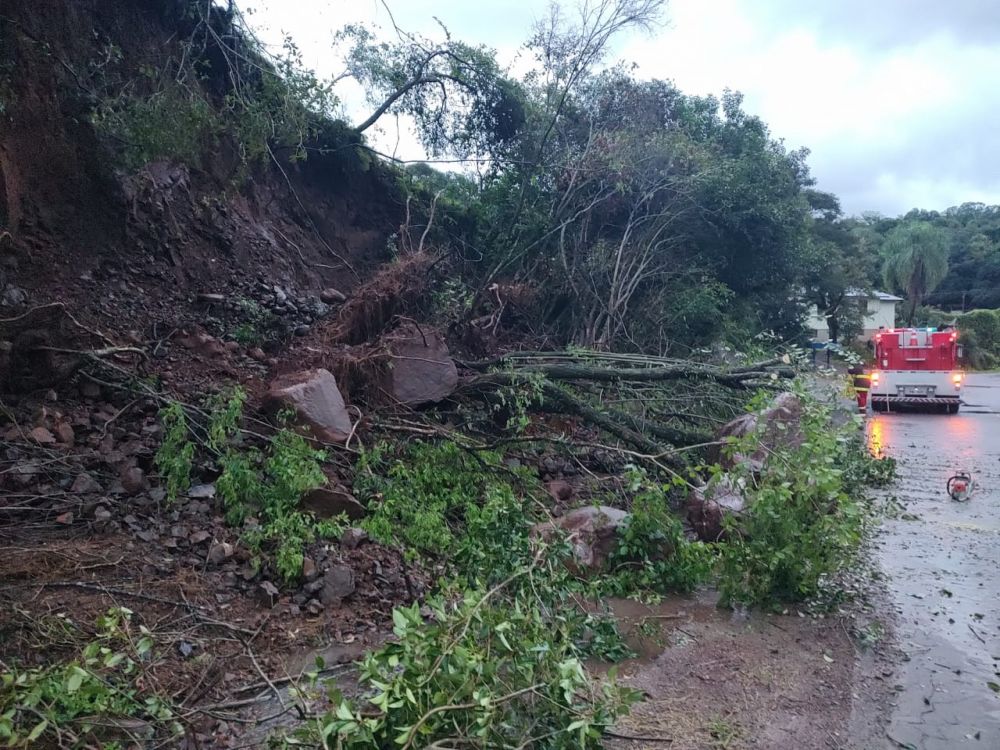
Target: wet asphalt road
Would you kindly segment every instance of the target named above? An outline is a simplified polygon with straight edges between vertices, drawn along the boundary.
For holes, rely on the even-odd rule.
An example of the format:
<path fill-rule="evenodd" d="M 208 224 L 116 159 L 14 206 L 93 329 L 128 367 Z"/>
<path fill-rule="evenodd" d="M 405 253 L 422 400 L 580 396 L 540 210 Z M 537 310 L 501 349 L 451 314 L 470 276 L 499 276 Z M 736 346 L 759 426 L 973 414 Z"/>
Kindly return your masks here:
<path fill-rule="evenodd" d="M 886 520 L 877 540 L 879 560 L 887 576 L 898 616 L 897 633 L 900 647 L 907 657 L 890 679 L 898 682 L 887 734 L 890 747 L 938 750 L 960 747 L 1000 749 L 1000 444 L 1000 374 L 971 374 L 964 389 L 964 404 L 959 415 L 895 414 L 868 416 L 869 443 L 899 460 L 899 478 L 892 490 L 904 507 L 892 518 Z M 972 473 L 976 487 L 968 503 L 953 502 L 944 491 L 947 479 L 961 469 Z"/>

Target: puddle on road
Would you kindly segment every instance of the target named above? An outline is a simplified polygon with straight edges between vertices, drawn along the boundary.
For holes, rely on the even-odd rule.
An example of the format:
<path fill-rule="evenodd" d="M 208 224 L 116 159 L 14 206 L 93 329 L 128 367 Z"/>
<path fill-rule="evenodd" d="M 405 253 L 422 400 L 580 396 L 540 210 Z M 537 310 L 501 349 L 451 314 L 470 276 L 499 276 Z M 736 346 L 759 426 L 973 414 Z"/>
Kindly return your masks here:
<path fill-rule="evenodd" d="M 1000 684 L 1000 421 L 994 415 L 1000 408 L 1000 376 L 975 375 L 980 381 L 976 399 L 989 414 L 967 409 L 956 415 L 888 414 L 868 419 L 869 448 L 877 455 L 891 455 L 899 460 L 899 479 L 889 492 L 905 505 L 906 513 L 886 520 L 878 539 L 879 560 L 888 577 L 898 618 L 899 645 L 909 658 L 901 670 L 888 735 L 894 746 L 933 750 L 967 746 L 982 748 L 1000 747 L 1000 695 L 989 684 Z M 969 502 L 954 503 L 945 492 L 946 479 L 962 469 L 971 473 L 977 486 Z"/>
<path fill-rule="evenodd" d="M 585 602 L 584 609 L 593 614 L 607 614 L 613 616 L 618 625 L 619 631 L 629 648 L 637 655 L 620 663 L 619 674 L 629 674 L 646 665 L 650 664 L 668 648 L 685 644 L 696 637 L 686 631 L 687 626 L 708 623 L 740 622 L 746 619 L 743 615 L 718 608 L 717 603 L 718 598 L 715 592 L 705 591 L 691 596 L 670 596 L 655 604 L 647 604 L 625 598 L 611 598 L 596 602 Z M 587 665 L 599 673 L 606 672 L 611 665 L 594 660 Z"/>

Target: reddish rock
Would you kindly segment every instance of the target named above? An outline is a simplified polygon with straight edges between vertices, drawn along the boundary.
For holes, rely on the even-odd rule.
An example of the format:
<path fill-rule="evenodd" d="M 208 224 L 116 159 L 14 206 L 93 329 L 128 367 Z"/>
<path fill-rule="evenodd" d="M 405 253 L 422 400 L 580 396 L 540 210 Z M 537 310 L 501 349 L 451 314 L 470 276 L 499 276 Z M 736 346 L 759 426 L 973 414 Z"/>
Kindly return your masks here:
<path fill-rule="evenodd" d="M 55 522 L 61 525 L 72 525 L 74 520 L 74 516 L 73 512 L 69 511 L 63 513 L 59 515 L 55 518 Z"/>
<path fill-rule="evenodd" d="M 341 546 L 350 550 L 356 549 L 361 544 L 369 538 L 367 532 L 360 528 L 356 527 L 352 527 L 345 530 L 342 535 L 340 541 Z"/>
<path fill-rule="evenodd" d="M 768 455 L 776 449 L 798 447 L 803 439 L 799 424 L 803 411 L 803 404 L 796 394 L 784 392 L 777 396 L 766 409 L 759 414 L 745 414 L 729 422 L 719 430 L 716 437 L 719 441 L 732 442 L 753 434 L 757 435 L 756 447 L 748 453 L 715 448 L 709 459 L 719 462 L 724 469 L 728 470 L 743 464 L 756 473 L 761 471 Z"/>
<path fill-rule="evenodd" d="M 56 426 L 55 431 L 56 437 L 60 443 L 68 445 L 73 445 L 75 438 L 75 433 L 71 425 L 66 422 L 61 422 Z"/>
<path fill-rule="evenodd" d="M 187 497 L 194 499 L 213 499 L 216 494 L 216 489 L 214 484 L 200 484 L 191 486 L 187 493 Z"/>
<path fill-rule="evenodd" d="M 305 580 L 310 582 L 315 581 L 319 574 L 318 570 L 314 561 L 309 557 L 303 557 L 302 574 Z"/>
<path fill-rule="evenodd" d="M 145 488 L 146 484 L 144 472 L 139 467 L 131 467 L 123 472 L 120 478 L 121 483 L 124 490 L 128 495 L 137 495 Z"/>
<path fill-rule="evenodd" d="M 14 466 L 13 468 L 7 475 L 16 487 L 27 487 L 37 480 L 41 478 L 43 472 L 40 465 L 35 461 L 25 461 Z"/>
<path fill-rule="evenodd" d="M 728 475 L 720 475 L 705 486 L 692 490 L 687 499 L 687 518 L 700 539 L 707 542 L 721 541 L 725 538 L 725 518 L 742 513 L 746 506 L 746 498 L 734 479 Z"/>
<path fill-rule="evenodd" d="M 442 334 L 432 329 L 408 324 L 397 329 L 381 341 L 390 358 L 389 365 L 383 381 L 383 388 L 394 401 L 412 406 L 438 402 L 450 396 L 457 389 L 458 377 L 457 368 L 450 356 Z"/>
<path fill-rule="evenodd" d="M 43 427 L 36 427 L 29 432 L 29 438 L 35 442 L 44 445 L 50 445 L 56 442 L 55 436 L 47 429 Z"/>
<path fill-rule="evenodd" d="M 195 545 L 200 544 L 212 538 L 212 534 L 208 531 L 204 530 L 194 531 L 189 537 L 188 540 L 190 544 Z"/>
<path fill-rule="evenodd" d="M 312 512 L 319 518 L 329 518 L 337 516 L 344 512 L 350 520 L 358 520 L 364 518 L 366 514 L 366 509 L 355 497 L 342 488 L 330 487 L 312 489 L 302 497 L 301 509 Z"/>
<path fill-rule="evenodd" d="M 215 357 L 223 355 L 226 351 L 226 346 L 222 341 L 204 332 L 196 332 L 177 337 L 175 341 L 182 346 L 199 354 L 210 357 Z"/>
<path fill-rule="evenodd" d="M 279 590 L 269 581 L 263 581 L 257 588 L 257 596 L 262 605 L 270 609 L 274 607 L 278 602 L 280 594 Z"/>
<path fill-rule="evenodd" d="M 326 606 L 337 604 L 355 592 L 356 584 L 353 569 L 345 565 L 334 565 L 324 573 L 323 586 L 319 593 L 319 599 Z"/>
<path fill-rule="evenodd" d="M 79 388 L 82 397 L 89 399 L 98 399 L 102 396 L 101 388 L 97 383 L 85 380 L 80 383 Z"/>
<path fill-rule="evenodd" d="M 224 562 L 233 556 L 235 550 L 232 544 L 224 542 L 218 542 L 212 544 L 209 549 L 207 558 L 209 563 L 214 565 L 218 565 Z"/>
<path fill-rule="evenodd" d="M 326 304 L 336 304 L 346 302 L 346 295 L 334 288 L 326 288 L 320 294 L 320 300 Z"/>
<path fill-rule="evenodd" d="M 574 567 L 581 573 L 593 573 L 602 569 L 616 548 L 618 540 L 618 530 L 631 516 L 622 510 L 606 506 L 586 506 L 572 511 L 561 517 L 538 524 L 532 530 L 533 535 L 546 541 L 556 539 L 563 533 L 572 547 Z"/>
<path fill-rule="evenodd" d="M 572 498 L 575 492 L 573 486 L 567 482 L 562 480 L 552 480 L 545 484 L 547 492 L 556 500 L 560 502 L 565 502 Z"/>
<path fill-rule="evenodd" d="M 77 494 L 84 494 L 101 492 L 103 488 L 92 476 L 85 472 L 78 475 L 71 486 L 70 492 Z"/>
<path fill-rule="evenodd" d="M 298 421 L 315 438 L 323 442 L 338 443 L 346 441 L 352 430 L 352 423 L 334 376 L 324 368 L 303 371 L 279 378 L 271 383 L 265 406 L 273 413 L 287 408 L 294 412 Z"/>

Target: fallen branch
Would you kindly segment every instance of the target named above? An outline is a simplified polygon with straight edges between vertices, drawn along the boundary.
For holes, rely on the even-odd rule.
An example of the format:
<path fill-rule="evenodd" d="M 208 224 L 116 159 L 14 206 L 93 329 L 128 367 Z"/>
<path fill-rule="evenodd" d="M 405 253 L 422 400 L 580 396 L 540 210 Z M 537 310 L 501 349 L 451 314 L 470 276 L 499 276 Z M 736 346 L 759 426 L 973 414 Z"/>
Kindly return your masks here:
<path fill-rule="evenodd" d="M 674 445 L 685 446 L 708 443 L 713 440 L 712 436 L 707 432 L 676 427 L 657 422 L 651 421 L 645 418 L 615 410 L 608 410 L 609 415 L 627 425 L 637 432 L 649 433 Z"/>
<path fill-rule="evenodd" d="M 685 379 L 708 379 L 727 386 L 740 388 L 748 380 L 770 377 L 772 373 L 783 378 L 794 378 L 794 371 L 790 369 L 759 371 L 731 372 L 699 366 L 676 366 L 637 368 L 622 368 L 587 366 L 571 364 L 553 364 L 551 365 L 532 365 L 517 369 L 524 372 L 543 375 L 552 380 L 574 381 L 579 380 L 610 383 L 633 382 L 661 382 Z"/>
<path fill-rule="evenodd" d="M 101 593 L 110 597 L 116 597 L 128 598 L 171 606 L 175 608 L 187 610 L 204 625 L 222 628 L 237 633 L 248 635 L 256 635 L 254 631 L 211 618 L 204 613 L 205 607 L 190 602 L 173 600 L 129 590 L 78 581 L 58 581 L 54 582 L 31 582 L 24 585 L 29 587 L 50 588 L 74 588 Z M 15 586 L 6 586 L 5 589 L 17 588 Z"/>
<path fill-rule="evenodd" d="M 683 468 L 683 462 L 669 446 L 663 446 L 607 412 L 594 408 L 572 394 L 565 388 L 550 382 L 529 381 L 525 375 L 518 373 L 494 373 L 475 379 L 469 386 L 475 393 L 488 394 L 503 386 L 540 387 L 542 399 L 531 408 L 544 412 L 577 416 L 637 449 L 642 455 L 654 455 L 661 458 L 675 469 Z"/>
<path fill-rule="evenodd" d="M 791 379 L 796 375 L 791 367 L 776 367 L 782 360 L 774 359 L 734 369 L 725 369 L 710 365 L 629 355 L 606 355 L 595 354 L 576 355 L 565 353 L 515 352 L 491 360 L 476 362 L 458 362 L 461 366 L 474 371 L 485 372 L 493 368 L 507 365 L 515 371 L 542 375 L 552 380 L 573 381 L 588 381 L 606 383 L 639 382 L 661 382 L 689 379 L 711 380 L 732 388 L 745 388 L 748 381 L 764 379 Z M 557 362 L 534 362 L 541 359 L 557 359 Z M 631 366 L 613 366 L 618 362 L 623 362 Z M 595 360 L 605 362 L 601 365 L 593 364 Z"/>
<path fill-rule="evenodd" d="M 144 359 L 148 357 L 147 353 L 142 349 L 136 347 L 124 346 L 114 346 L 93 350 L 81 350 L 48 346 L 39 346 L 31 347 L 30 351 L 48 351 L 57 353 L 70 354 L 84 357 L 99 358 L 116 354 L 127 353 L 132 353 L 140 355 Z"/>

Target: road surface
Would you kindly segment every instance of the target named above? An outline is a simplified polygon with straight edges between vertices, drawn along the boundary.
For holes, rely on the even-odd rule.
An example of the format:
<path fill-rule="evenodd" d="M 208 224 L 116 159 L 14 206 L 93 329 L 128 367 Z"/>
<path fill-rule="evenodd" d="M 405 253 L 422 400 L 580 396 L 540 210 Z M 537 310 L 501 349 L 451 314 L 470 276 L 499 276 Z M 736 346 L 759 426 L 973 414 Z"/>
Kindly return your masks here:
<path fill-rule="evenodd" d="M 899 478 L 892 491 L 902 505 L 885 523 L 877 540 L 878 555 L 898 612 L 897 637 L 905 657 L 892 679 L 897 682 L 887 733 L 888 747 L 936 750 L 965 747 L 1000 748 L 1000 374 L 971 374 L 964 389 L 964 404 L 959 415 L 903 414 L 874 415 L 868 419 L 869 444 L 899 460 Z M 955 502 L 945 493 L 946 480 L 961 469 L 972 473 L 976 486 L 968 503 Z"/>

